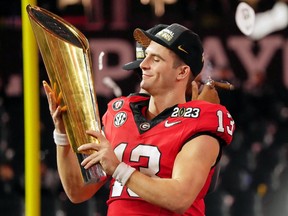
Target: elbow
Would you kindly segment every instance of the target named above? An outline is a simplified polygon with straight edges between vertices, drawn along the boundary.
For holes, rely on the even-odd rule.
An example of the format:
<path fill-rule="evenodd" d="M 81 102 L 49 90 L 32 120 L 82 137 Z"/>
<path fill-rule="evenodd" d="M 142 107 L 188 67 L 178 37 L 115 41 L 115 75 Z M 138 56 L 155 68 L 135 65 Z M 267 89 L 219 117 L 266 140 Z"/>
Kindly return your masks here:
<path fill-rule="evenodd" d="M 72 197 L 68 196 L 69 200 L 74 204 L 79 204 L 83 202 L 85 202 L 79 199 L 76 199 Z"/>
<path fill-rule="evenodd" d="M 191 205 L 192 204 L 187 205 L 184 203 L 177 205 L 176 207 L 176 205 L 170 210 L 178 214 L 182 214 L 181 215 L 185 213 Z"/>
<path fill-rule="evenodd" d="M 78 204 L 83 202 L 87 200 L 88 199 L 86 199 L 82 196 L 81 196 L 78 194 L 76 194 L 72 192 L 73 193 L 66 192 L 66 194 L 69 200 L 74 204 Z"/>
<path fill-rule="evenodd" d="M 185 213 L 191 206 L 193 202 L 190 201 L 192 200 L 176 199 L 168 206 L 168 210 L 169 210 L 178 214 L 182 214 L 181 215 Z"/>
<path fill-rule="evenodd" d="M 178 209 L 174 211 L 176 214 L 182 215 L 186 212 L 188 208 L 184 208 L 186 209 Z"/>
<path fill-rule="evenodd" d="M 102 181 L 95 184 L 81 184 L 79 185 L 73 184 L 73 186 L 68 186 L 64 184 L 63 185 L 64 190 L 67 196 L 72 203 L 76 204 L 84 202 L 88 200 L 105 184 L 106 180 L 104 181 Z"/>
<path fill-rule="evenodd" d="M 72 203 L 74 204 L 78 204 L 83 202 L 87 200 L 88 199 L 83 199 L 77 196 L 74 196 L 70 194 L 68 195 L 67 193 L 67 196 Z"/>
<path fill-rule="evenodd" d="M 65 189 L 65 192 L 68 198 L 72 203 L 77 204 L 87 201 L 88 199 L 92 197 L 92 195 L 88 195 L 87 193 L 82 193 L 84 192 L 80 190 L 70 189 Z"/>

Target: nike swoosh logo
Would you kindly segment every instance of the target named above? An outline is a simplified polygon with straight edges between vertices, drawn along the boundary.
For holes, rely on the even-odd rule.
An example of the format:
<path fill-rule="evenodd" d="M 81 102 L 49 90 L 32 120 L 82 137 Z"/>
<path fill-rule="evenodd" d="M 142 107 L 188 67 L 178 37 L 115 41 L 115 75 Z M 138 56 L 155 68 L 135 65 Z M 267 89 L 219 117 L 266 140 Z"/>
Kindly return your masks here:
<path fill-rule="evenodd" d="M 168 122 L 168 120 L 166 120 L 165 123 L 165 127 L 167 127 L 167 128 L 175 125 L 181 123 L 181 121 L 172 122 Z"/>
<path fill-rule="evenodd" d="M 182 45 L 179 45 L 178 48 L 180 50 L 188 54 L 189 54 L 183 47 L 182 49 Z"/>

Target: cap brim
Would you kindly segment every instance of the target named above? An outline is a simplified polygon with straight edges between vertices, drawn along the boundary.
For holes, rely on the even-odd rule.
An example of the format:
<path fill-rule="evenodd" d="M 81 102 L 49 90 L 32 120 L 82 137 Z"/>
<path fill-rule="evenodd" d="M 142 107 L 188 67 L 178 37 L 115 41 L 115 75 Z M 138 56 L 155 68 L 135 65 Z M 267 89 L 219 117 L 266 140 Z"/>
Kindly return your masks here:
<path fill-rule="evenodd" d="M 148 32 L 143 30 L 139 28 L 136 28 L 133 33 L 134 39 L 141 45 L 146 48 L 148 47 L 151 41 L 152 40 L 161 45 L 171 50 L 172 50 L 169 46 L 168 44 L 167 44 L 163 41 L 157 37 L 152 34 L 148 33 Z"/>
<path fill-rule="evenodd" d="M 138 28 L 136 28 L 133 33 L 133 35 L 135 39 L 139 44 L 145 48 L 147 48 L 149 45 L 151 41 L 150 35 L 151 36 L 153 36 L 142 29 Z"/>
<path fill-rule="evenodd" d="M 122 66 L 122 69 L 127 70 L 134 70 L 140 67 L 140 63 L 144 60 L 136 60 L 132 62 L 130 62 Z"/>

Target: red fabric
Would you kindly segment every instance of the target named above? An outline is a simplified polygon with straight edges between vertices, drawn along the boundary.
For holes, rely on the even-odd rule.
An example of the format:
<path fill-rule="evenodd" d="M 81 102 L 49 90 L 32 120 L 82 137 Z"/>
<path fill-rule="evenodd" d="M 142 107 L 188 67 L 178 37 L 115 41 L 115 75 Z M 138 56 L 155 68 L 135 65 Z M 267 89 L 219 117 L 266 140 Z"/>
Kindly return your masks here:
<path fill-rule="evenodd" d="M 153 177 L 162 178 L 171 178 L 173 166 L 175 158 L 182 147 L 190 138 L 199 133 L 207 132 L 224 141 L 226 145 L 230 144 L 233 136 L 228 131 L 234 132 L 234 126 L 226 108 L 220 105 L 213 104 L 202 101 L 193 101 L 178 105 L 161 113 L 162 119 L 156 119 L 152 121 L 142 121 L 146 119 L 140 116 L 131 111 L 131 103 L 136 103 L 146 101 L 148 102 L 149 98 L 140 96 L 129 96 L 111 101 L 108 105 L 108 109 L 103 118 L 104 129 L 106 137 L 111 143 L 118 158 L 122 161 L 130 165 L 140 171 Z M 108 201 L 109 216 L 116 215 L 155 215 L 178 215 L 148 203 L 140 198 L 125 186 L 123 187 L 112 179 L 110 187 L 110 197 Z M 205 216 L 205 205 L 203 200 L 209 188 L 214 169 L 211 170 L 205 184 L 195 201 L 185 215 L 201 216 Z M 150 129 L 141 133 L 139 131 L 143 122 L 150 122 Z"/>

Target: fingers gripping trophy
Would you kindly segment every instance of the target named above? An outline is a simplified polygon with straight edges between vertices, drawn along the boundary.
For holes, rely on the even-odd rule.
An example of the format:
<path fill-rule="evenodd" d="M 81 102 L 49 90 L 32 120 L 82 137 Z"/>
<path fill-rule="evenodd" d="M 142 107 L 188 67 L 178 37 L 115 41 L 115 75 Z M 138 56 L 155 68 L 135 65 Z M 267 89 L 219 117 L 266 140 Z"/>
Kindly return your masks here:
<path fill-rule="evenodd" d="M 65 107 L 66 112 L 62 112 L 62 116 L 69 142 L 77 156 L 84 183 L 89 183 L 103 181 L 106 179 L 106 175 L 103 171 L 100 164 L 96 164 L 87 170 L 80 166 L 81 161 L 92 152 L 78 152 L 77 148 L 81 145 L 86 143 L 97 142 L 95 138 L 88 136 L 85 131 L 89 129 L 100 131 L 101 126 L 98 108 L 92 75 L 92 67 L 88 40 L 80 31 L 60 17 L 40 7 L 28 5 L 26 9 L 28 14 L 29 18 L 49 79 L 51 88 L 58 96 L 58 102 L 61 107 Z"/>

